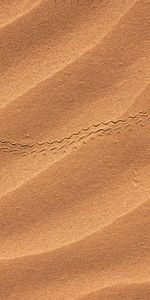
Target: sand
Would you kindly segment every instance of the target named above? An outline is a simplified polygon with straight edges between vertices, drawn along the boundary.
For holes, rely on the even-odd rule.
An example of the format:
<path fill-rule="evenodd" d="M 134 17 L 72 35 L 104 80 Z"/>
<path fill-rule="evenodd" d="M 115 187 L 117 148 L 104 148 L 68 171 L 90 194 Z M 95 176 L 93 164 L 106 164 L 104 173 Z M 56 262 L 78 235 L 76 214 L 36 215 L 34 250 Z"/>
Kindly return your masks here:
<path fill-rule="evenodd" d="M 150 300 L 150 75 L 150 0 L 54 0 L 1 0 L 0 5 L 0 300 Z"/>

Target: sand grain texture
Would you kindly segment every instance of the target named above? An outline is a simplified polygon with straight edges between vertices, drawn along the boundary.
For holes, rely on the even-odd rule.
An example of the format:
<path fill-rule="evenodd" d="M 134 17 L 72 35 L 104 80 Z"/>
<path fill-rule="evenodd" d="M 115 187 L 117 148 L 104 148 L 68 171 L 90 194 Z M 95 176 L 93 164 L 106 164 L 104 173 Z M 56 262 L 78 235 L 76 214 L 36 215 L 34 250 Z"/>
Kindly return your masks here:
<path fill-rule="evenodd" d="M 33 0 L 1 0 L 0 5 L 0 300 L 150 300 L 150 41 L 149 37 L 150 27 L 150 0 L 96 0 L 92 1 L 76 0 Z"/>

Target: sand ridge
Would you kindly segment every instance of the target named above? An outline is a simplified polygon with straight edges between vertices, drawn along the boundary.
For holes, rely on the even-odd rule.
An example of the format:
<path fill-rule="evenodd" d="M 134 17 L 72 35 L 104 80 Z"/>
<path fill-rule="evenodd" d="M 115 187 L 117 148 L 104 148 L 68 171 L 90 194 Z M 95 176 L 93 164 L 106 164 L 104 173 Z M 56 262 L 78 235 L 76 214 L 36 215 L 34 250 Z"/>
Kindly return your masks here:
<path fill-rule="evenodd" d="M 92 1 L 76 0 L 24 0 L 0 1 L 0 300 L 99 300 L 148 300 L 150 296 L 150 132 L 150 43 L 149 39 L 150 21 L 150 4 L 148 0 L 96 0 Z"/>

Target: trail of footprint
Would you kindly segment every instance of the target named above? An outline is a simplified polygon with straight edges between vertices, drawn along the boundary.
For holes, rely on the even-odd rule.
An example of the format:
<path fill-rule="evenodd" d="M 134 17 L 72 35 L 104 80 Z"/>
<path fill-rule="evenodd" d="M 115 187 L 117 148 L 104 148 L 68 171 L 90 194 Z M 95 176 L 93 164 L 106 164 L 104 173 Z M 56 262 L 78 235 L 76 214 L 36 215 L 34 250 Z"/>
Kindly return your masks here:
<path fill-rule="evenodd" d="M 7 153 L 15 153 L 16 155 L 21 154 L 27 155 L 38 154 L 44 154 L 47 152 L 52 152 L 55 150 L 59 152 L 66 149 L 71 147 L 71 145 L 78 145 L 82 142 L 84 142 L 90 138 L 92 138 L 96 135 L 102 136 L 105 134 L 112 134 L 117 132 L 119 133 L 124 130 L 132 129 L 135 126 L 144 126 L 144 124 L 150 123 L 149 111 L 141 111 L 137 114 L 133 116 L 129 116 L 129 117 L 125 119 L 111 120 L 107 122 L 102 122 L 88 126 L 87 128 L 83 128 L 77 132 L 71 134 L 71 135 L 60 140 L 53 140 L 52 142 L 48 141 L 44 141 L 40 143 L 39 142 L 32 144 L 23 144 L 16 142 L 17 143 L 7 140 L 0 140 L 0 144 L 1 146 L 0 151 Z M 119 122 L 120 126 L 118 127 Z"/>

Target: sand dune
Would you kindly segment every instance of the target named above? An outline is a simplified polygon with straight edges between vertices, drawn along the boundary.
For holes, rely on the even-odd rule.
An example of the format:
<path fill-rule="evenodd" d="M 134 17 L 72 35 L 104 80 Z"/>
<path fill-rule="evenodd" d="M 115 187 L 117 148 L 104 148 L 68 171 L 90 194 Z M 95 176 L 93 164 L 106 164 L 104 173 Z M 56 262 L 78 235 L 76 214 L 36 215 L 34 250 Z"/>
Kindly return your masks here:
<path fill-rule="evenodd" d="M 114 299 L 114 300 L 122 298 L 120 299 L 149 299 L 150 295 L 150 287 L 149 283 L 145 282 L 147 283 L 133 284 L 126 284 L 119 286 L 114 286 L 108 287 L 94 293 L 89 294 L 84 296 L 80 298 L 77 299 L 80 300 L 91 300 L 106 299 L 104 300 L 110 299 Z"/>
<path fill-rule="evenodd" d="M 149 39 L 150 21 L 150 4 L 148 0 L 139 1 L 133 0 L 94 1 L 74 0 L 38 0 L 32 1 L 26 0 L 0 1 L 0 300 L 31 300 L 36 299 L 67 300 L 125 299 L 146 300 L 150 299 L 150 137 L 150 43 Z"/>

